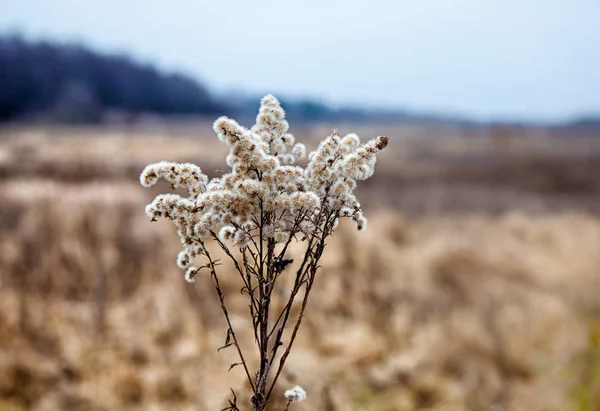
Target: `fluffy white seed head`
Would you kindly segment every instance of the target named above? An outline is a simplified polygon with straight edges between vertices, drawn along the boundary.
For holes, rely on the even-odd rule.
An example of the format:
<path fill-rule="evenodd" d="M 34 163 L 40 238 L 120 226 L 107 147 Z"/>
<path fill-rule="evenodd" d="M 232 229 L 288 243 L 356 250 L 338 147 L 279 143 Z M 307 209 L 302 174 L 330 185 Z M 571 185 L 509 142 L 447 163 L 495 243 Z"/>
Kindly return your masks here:
<path fill-rule="evenodd" d="M 235 234 L 236 230 L 234 226 L 225 225 L 227 226 L 223 226 L 219 232 L 218 236 L 221 241 L 224 242 L 229 240 L 233 238 Z"/>
<path fill-rule="evenodd" d="M 298 144 L 295 144 L 292 150 L 292 153 L 296 160 L 300 160 L 305 158 L 306 156 L 306 147 L 305 145 L 301 143 L 296 143 Z"/>
<path fill-rule="evenodd" d="M 158 163 L 147 165 L 140 175 L 140 183 L 145 187 L 150 187 L 157 183 L 160 177 L 170 182 L 173 188 L 178 187 L 187 187 L 190 197 L 196 197 L 205 191 L 208 180 L 207 176 L 201 172 L 200 167 L 190 163 L 178 163 L 162 161 Z"/>
<path fill-rule="evenodd" d="M 161 217 L 173 220 L 184 249 L 177 258 L 177 265 L 186 270 L 186 280 L 192 282 L 197 269 L 192 265 L 196 257 L 203 254 L 202 243 L 215 232 L 221 241 L 232 241 L 239 248 L 250 246 L 255 236 L 260 236 L 256 221 L 264 221 L 265 213 L 270 213 L 270 224 L 264 228 L 263 239 L 270 238 L 277 243 L 286 242 L 300 232 L 307 237 L 322 229 L 325 219 L 319 219 L 320 215 L 332 215 L 336 226 L 339 217 L 352 218 L 360 230 L 366 229 L 367 221 L 353 193 L 358 180 L 363 180 L 373 175 L 377 152 L 387 146 L 388 138 L 381 136 L 362 145 L 356 133 L 341 137 L 334 132 L 323 140 L 315 150 L 308 154 L 308 163 L 304 166 L 295 165 L 298 160 L 306 158 L 306 147 L 290 134 L 284 111 L 276 98 L 268 94 L 262 99 L 255 125 L 249 129 L 226 117 L 219 117 L 212 126 L 219 139 L 230 148 L 226 160 L 231 170 L 219 177 L 209 180 L 199 167 L 190 163 L 162 162 L 148 165 L 140 175 L 140 182 L 145 188 L 156 184 L 160 178 L 167 180 L 173 188 L 184 187 L 188 189 L 188 197 L 172 193 L 158 195 L 146 208 L 146 214 L 154 219 Z"/>
<path fill-rule="evenodd" d="M 191 284 L 195 282 L 195 275 L 197 274 L 198 270 L 198 268 L 192 266 L 187 269 L 184 277 L 185 281 Z"/>
<path fill-rule="evenodd" d="M 284 393 L 284 397 L 291 401 L 294 401 L 299 402 L 305 400 L 307 396 L 306 392 L 303 388 L 299 386 L 296 386 L 291 389 L 285 391 Z"/>
<path fill-rule="evenodd" d="M 186 250 L 180 252 L 177 259 L 177 264 L 180 268 L 185 269 L 187 269 L 190 265 L 192 261 L 192 259 L 189 253 L 188 254 L 188 249 L 184 249 Z"/>

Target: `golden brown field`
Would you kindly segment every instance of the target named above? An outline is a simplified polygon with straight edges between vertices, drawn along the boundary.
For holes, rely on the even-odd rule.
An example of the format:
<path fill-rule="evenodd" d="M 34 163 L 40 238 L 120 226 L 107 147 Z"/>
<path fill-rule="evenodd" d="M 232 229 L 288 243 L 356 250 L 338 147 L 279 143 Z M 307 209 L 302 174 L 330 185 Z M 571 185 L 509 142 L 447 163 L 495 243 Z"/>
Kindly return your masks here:
<path fill-rule="evenodd" d="M 390 136 L 390 146 L 381 155 L 374 177 L 358 188 L 370 224 L 362 234 L 343 224 L 330 241 L 301 332 L 280 385 L 282 391 L 297 383 L 306 389 L 309 399 L 290 408 L 297 411 L 508 410 L 600 410 L 600 136 L 512 128 L 464 133 L 459 130 L 414 126 L 341 128 L 340 133 L 357 131 L 364 140 L 381 133 Z M 207 124 L 194 128 L 10 128 L 0 132 L 0 410 L 221 410 L 232 386 L 244 397 L 244 374 L 237 369 L 226 371 L 235 359 L 234 350 L 217 351 L 225 339 L 224 322 L 210 278 L 197 278 L 195 285 L 186 284 L 174 261 L 180 246 L 173 227 L 165 221 L 151 223 L 143 208 L 166 184 L 150 191 L 139 186 L 138 175 L 147 163 L 163 160 L 194 161 L 212 176 L 224 168 L 225 150 Z M 249 351 L 253 337 L 236 276 L 224 283 L 234 320 Z M 326 126 L 294 130 L 298 141 L 309 141 L 309 148 L 331 131 Z M 273 403 L 272 410 L 283 410 L 283 404 Z"/>

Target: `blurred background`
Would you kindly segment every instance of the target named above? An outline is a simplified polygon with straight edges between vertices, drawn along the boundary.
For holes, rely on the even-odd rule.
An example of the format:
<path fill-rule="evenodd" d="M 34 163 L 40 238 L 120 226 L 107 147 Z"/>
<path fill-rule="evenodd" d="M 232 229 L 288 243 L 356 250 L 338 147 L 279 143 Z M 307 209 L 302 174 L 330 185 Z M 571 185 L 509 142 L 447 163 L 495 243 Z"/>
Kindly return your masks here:
<path fill-rule="evenodd" d="M 344 223 L 330 241 L 301 332 L 277 390 L 299 384 L 307 390 L 308 400 L 292 406 L 294 410 L 365 411 L 439 410 L 600 410 L 600 3 L 595 0 L 535 0 L 333 1 L 147 1 L 0 0 L 0 410 L 217 410 L 224 407 L 232 386 L 244 408 L 249 391 L 241 370 L 226 371 L 235 359 L 234 350 L 217 351 L 225 339 L 225 325 L 209 277 L 188 286 L 174 262 L 180 246 L 173 226 L 164 221 L 151 224 L 143 209 L 166 184 L 151 190 L 141 188 L 137 177 L 147 163 L 164 160 L 197 162 L 210 177 L 225 169 L 225 148 L 212 132 L 212 121 L 224 113 L 251 127 L 262 95 L 272 93 L 281 100 L 296 138 L 312 149 L 330 132 L 357 132 L 364 140 L 387 134 L 391 143 L 378 160 L 375 176 L 357 188 L 370 225 L 363 234 Z M 237 279 L 224 273 L 224 285 L 245 350 L 252 350 L 252 333 Z M 278 399 L 270 409 L 284 409 Z"/>

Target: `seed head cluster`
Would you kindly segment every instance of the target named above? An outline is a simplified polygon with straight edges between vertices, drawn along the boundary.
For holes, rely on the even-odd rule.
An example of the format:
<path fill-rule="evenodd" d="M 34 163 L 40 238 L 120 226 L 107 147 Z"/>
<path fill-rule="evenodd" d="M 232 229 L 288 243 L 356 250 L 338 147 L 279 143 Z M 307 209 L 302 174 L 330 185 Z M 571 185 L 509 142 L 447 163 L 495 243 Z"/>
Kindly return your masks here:
<path fill-rule="evenodd" d="M 146 208 L 146 213 L 154 219 L 160 217 L 171 219 L 176 224 L 184 250 L 178 255 L 177 265 L 187 271 L 186 279 L 192 280 L 195 269 L 192 265 L 195 258 L 204 252 L 204 239 L 215 234 L 222 241 L 233 241 L 238 248 L 245 248 L 253 238 L 269 239 L 281 244 L 299 233 L 309 237 L 321 224 L 320 214 L 334 212 L 336 218 L 347 217 L 355 221 L 359 230 L 365 229 L 367 222 L 360 205 L 353 193 L 358 181 L 371 177 L 374 171 L 377 151 L 386 147 L 389 138 L 381 136 L 362 145 L 356 133 L 341 137 L 334 133 L 325 138 L 314 152 L 308 153 L 308 162 L 304 167 L 296 163 L 306 157 L 306 147 L 301 143 L 296 143 L 294 136 L 288 132 L 289 126 L 278 100 L 270 94 L 262 98 L 255 125 L 249 129 L 226 117 L 217 118 L 213 127 L 219 139 L 230 148 L 226 160 L 232 171 L 210 181 L 197 165 L 186 163 L 163 162 L 147 165 L 140 177 L 141 184 L 146 187 L 153 186 L 160 177 L 170 182 L 173 187 L 187 187 L 188 197 L 171 193 L 158 195 Z"/>

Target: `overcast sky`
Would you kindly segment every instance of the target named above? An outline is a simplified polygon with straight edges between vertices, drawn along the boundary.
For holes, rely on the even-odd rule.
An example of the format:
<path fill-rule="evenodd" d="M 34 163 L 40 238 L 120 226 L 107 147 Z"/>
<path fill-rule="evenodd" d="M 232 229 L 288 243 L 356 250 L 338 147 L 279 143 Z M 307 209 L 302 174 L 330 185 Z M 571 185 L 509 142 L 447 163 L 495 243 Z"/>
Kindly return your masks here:
<path fill-rule="evenodd" d="M 560 120 L 587 113 L 600 113 L 600 0 L 300 0 L 170 0 L 0 0 L 0 32 L 17 31 L 29 37 L 79 41 L 104 51 L 126 52 L 143 61 L 155 63 L 161 68 L 182 71 L 202 80 L 214 90 L 244 89 L 253 92 L 266 91 L 288 95 L 319 97 L 333 103 L 397 107 L 420 111 L 464 114 L 480 118 Z"/>

